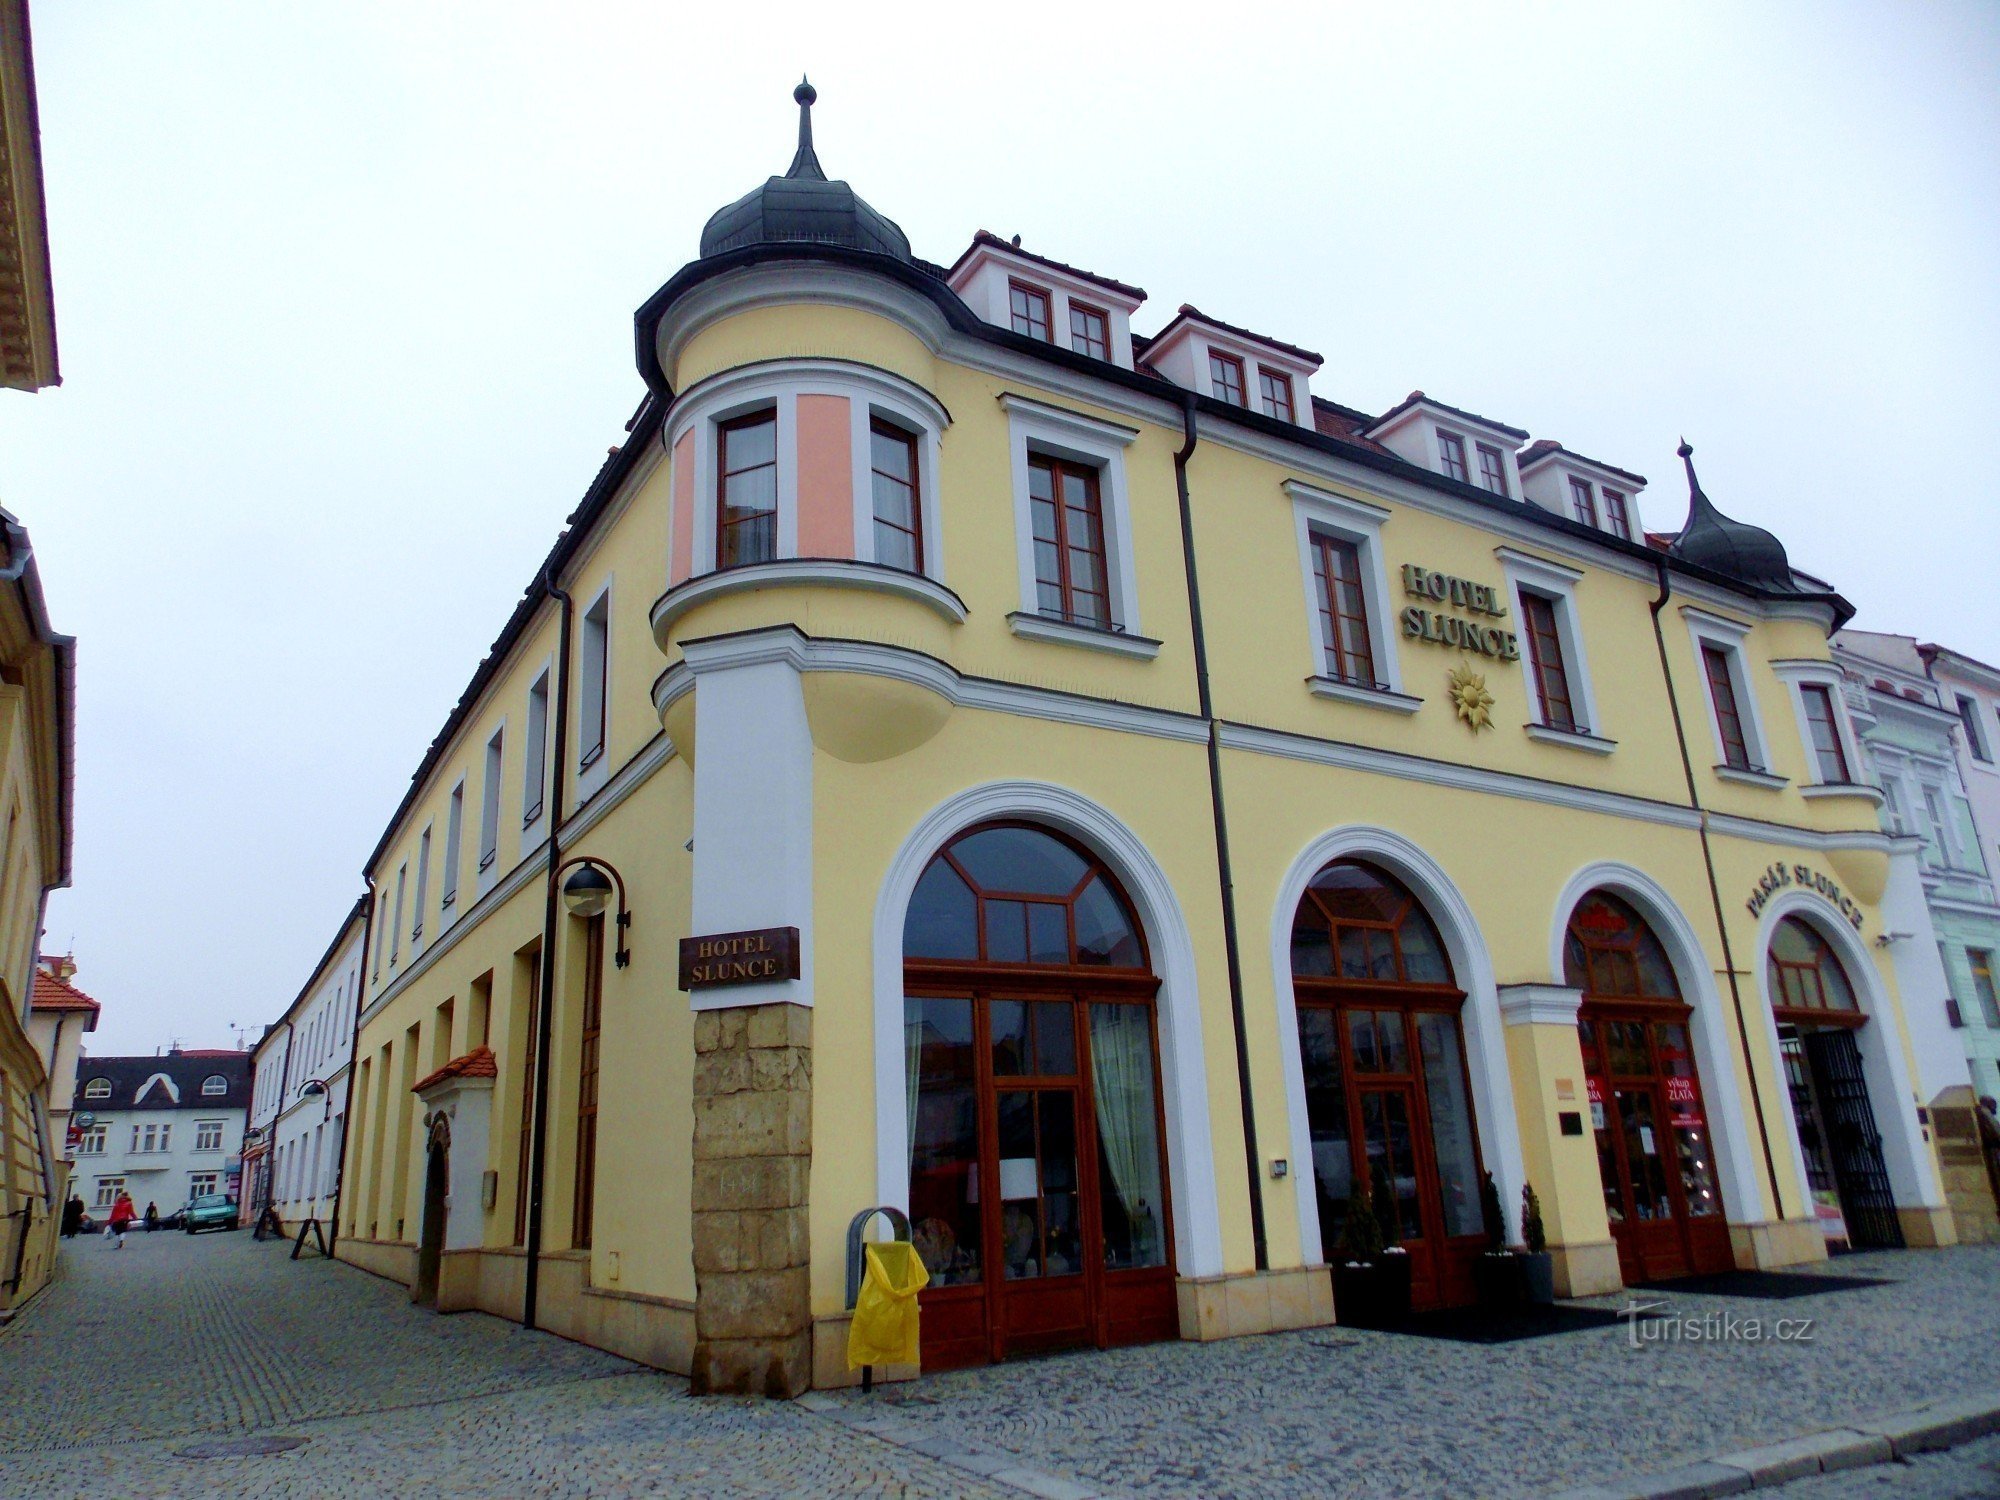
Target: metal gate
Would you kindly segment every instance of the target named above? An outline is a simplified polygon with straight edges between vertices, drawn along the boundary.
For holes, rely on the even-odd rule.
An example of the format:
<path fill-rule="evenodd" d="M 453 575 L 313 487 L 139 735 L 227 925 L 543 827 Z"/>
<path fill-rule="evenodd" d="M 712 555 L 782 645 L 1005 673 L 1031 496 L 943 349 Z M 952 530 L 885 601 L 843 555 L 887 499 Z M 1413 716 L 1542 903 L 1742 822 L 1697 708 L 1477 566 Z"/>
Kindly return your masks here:
<path fill-rule="evenodd" d="M 1801 1038 L 1810 1064 L 1843 1214 L 1848 1226 L 1850 1243 L 1856 1248 L 1903 1248 L 1905 1243 L 1881 1149 L 1881 1138 L 1869 1099 L 1859 1050 L 1853 1030 L 1830 1029 L 1803 1031 Z"/>

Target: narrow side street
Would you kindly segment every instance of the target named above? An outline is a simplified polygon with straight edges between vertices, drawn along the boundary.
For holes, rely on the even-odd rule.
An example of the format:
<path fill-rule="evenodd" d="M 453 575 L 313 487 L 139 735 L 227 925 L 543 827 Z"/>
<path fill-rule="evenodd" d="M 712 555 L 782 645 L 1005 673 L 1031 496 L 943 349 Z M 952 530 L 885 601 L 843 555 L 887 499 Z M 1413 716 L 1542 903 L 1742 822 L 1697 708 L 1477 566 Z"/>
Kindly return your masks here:
<path fill-rule="evenodd" d="M 2000 1249 L 1841 1258 L 1825 1274 L 1881 1281 L 1775 1300 L 1676 1292 L 1642 1294 L 1677 1319 L 1813 1319 L 1810 1339 L 1787 1342 L 1644 1341 L 1636 1348 L 1625 1322 L 1500 1345 L 1339 1328 L 1202 1345 L 1181 1343 L 1023 1361 L 877 1391 L 813 1395 L 801 1404 L 689 1398 L 681 1380 L 475 1313 L 443 1318 L 412 1309 L 398 1286 L 235 1233 L 131 1235 L 123 1252 L 99 1240 L 68 1241 L 57 1286 L 0 1338 L 0 1496 L 655 1494 L 968 1496 L 1536 1494 L 1682 1463 L 1943 1397 L 2000 1389 L 2000 1314 L 1992 1298 Z M 1994 1482 L 1992 1441 L 1951 1454 L 1806 1484 L 1800 1495 L 1983 1495 Z M 281 1453 L 189 1458 L 200 1444 L 247 1438 L 301 1440 Z"/>

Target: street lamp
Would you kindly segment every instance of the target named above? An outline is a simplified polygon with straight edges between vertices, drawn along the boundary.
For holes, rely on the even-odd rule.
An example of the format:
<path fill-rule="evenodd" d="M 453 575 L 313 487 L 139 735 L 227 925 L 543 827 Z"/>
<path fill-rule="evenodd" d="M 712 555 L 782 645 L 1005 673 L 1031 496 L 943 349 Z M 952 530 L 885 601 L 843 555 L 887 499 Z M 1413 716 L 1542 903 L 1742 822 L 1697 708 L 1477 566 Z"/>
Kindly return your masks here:
<path fill-rule="evenodd" d="M 562 882 L 561 891 L 566 909 L 574 916 L 585 918 L 597 916 L 605 911 L 615 895 L 617 902 L 616 918 L 617 944 L 613 959 L 618 968 L 628 967 L 631 956 L 625 935 L 632 921 L 626 902 L 622 876 L 608 863 L 589 856 L 579 856 L 563 864 L 557 872 L 574 867 L 574 871 Z"/>

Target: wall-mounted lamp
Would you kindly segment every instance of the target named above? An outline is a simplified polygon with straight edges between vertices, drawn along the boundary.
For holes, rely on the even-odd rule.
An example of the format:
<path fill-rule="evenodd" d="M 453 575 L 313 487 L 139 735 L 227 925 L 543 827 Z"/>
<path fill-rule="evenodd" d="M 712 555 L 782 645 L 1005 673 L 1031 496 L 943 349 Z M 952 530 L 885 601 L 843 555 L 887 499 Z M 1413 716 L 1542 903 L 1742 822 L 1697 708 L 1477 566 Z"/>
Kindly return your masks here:
<path fill-rule="evenodd" d="M 615 895 L 617 902 L 615 923 L 618 936 L 613 962 L 621 969 L 629 965 L 631 955 L 626 937 L 631 921 L 631 913 L 627 907 L 622 877 L 612 865 L 592 857 L 580 856 L 566 862 L 560 869 L 575 869 L 560 886 L 565 907 L 574 916 L 585 918 L 595 917 L 605 911 Z"/>
<path fill-rule="evenodd" d="M 1875 938 L 1875 945 L 1879 948 L 1886 948 L 1897 942 L 1907 940 L 1915 936 L 1915 934 L 1904 932 L 1884 932 Z"/>

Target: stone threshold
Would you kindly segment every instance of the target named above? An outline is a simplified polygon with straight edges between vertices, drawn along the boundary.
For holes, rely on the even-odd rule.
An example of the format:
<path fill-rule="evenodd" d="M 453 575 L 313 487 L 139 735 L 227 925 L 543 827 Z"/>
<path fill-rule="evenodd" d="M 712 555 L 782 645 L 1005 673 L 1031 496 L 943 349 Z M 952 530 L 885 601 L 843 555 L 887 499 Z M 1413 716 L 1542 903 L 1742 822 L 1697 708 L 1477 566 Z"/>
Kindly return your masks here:
<path fill-rule="evenodd" d="M 1047 1500 L 1111 1500 L 1114 1491 L 1096 1488 L 1023 1463 L 1017 1454 L 955 1437 L 936 1435 L 898 1415 L 890 1402 L 877 1409 L 839 1399 L 819 1391 L 810 1391 L 794 1399 L 793 1405 L 896 1447 L 931 1458 L 995 1486 Z"/>
<path fill-rule="evenodd" d="M 2000 1431 L 2000 1390 L 1969 1397 L 1940 1400 L 1782 1442 L 1734 1452 L 1662 1472 L 1621 1478 L 1564 1491 L 1551 1500 L 1701 1500 L 1779 1486 L 1799 1479 L 1890 1462 L 1918 1454 L 1950 1449 Z"/>

